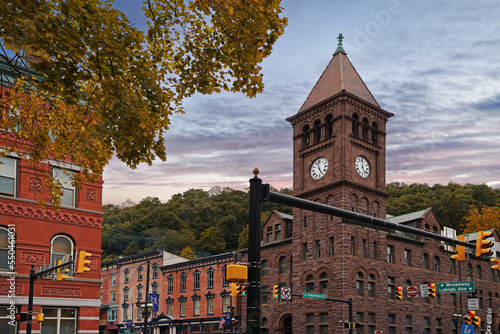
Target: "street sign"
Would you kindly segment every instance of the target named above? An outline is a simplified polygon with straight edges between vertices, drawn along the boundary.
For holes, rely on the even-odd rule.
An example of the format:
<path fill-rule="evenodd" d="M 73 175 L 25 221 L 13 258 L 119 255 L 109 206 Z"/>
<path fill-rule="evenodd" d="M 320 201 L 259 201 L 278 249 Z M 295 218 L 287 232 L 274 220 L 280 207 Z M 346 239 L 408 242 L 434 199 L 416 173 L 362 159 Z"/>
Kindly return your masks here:
<path fill-rule="evenodd" d="M 302 297 L 305 298 L 321 299 L 325 299 L 326 295 L 325 294 L 313 293 L 303 292 Z"/>
<path fill-rule="evenodd" d="M 408 288 L 407 286 L 407 293 L 408 297 L 409 297 L 413 298 L 418 296 L 418 291 L 417 287 L 413 286 L 409 286 Z"/>
<path fill-rule="evenodd" d="M 421 297 L 429 297 L 429 285 L 427 284 L 421 284 L 420 287 L 420 293 Z"/>
<path fill-rule="evenodd" d="M 478 298 L 472 298 L 468 299 L 468 309 L 472 311 L 473 310 L 479 310 L 479 305 Z"/>
<path fill-rule="evenodd" d="M 287 287 L 282 287 L 281 290 L 281 295 L 282 299 L 291 299 L 291 289 Z"/>
<path fill-rule="evenodd" d="M 472 324 L 463 324 L 462 327 L 462 334 L 472 334 L 474 330 L 474 325 Z"/>
<path fill-rule="evenodd" d="M 450 292 L 448 293 L 463 292 L 474 292 L 475 290 L 474 281 L 460 281 L 456 282 L 446 282 L 436 283 L 437 291 L 437 293 L 445 293 Z"/>

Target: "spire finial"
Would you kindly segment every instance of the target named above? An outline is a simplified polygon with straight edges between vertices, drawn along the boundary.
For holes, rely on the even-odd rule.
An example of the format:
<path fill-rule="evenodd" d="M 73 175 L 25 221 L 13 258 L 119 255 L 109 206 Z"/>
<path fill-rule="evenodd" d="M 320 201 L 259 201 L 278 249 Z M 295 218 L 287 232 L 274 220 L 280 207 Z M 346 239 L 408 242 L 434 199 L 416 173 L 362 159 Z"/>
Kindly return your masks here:
<path fill-rule="evenodd" d="M 343 48 L 342 42 L 344 38 L 342 34 L 343 33 L 339 33 L 339 36 L 337 38 L 339 42 L 338 41 L 338 46 L 335 52 L 334 51 L 334 55 L 340 52 L 344 53 L 346 56 L 347 54 Z"/>

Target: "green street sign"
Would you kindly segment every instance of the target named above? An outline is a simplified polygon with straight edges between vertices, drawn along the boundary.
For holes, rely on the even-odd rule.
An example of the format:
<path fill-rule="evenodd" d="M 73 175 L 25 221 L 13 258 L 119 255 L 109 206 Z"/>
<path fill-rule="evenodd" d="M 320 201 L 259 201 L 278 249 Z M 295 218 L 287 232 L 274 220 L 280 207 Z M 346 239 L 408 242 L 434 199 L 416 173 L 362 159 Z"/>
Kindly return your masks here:
<path fill-rule="evenodd" d="M 325 299 L 326 295 L 325 294 L 313 293 L 303 292 L 302 297 L 305 298 L 321 299 Z"/>
<path fill-rule="evenodd" d="M 459 281 L 457 282 L 446 282 L 436 283 L 437 293 L 446 293 L 467 292 L 474 292 L 475 290 L 474 281 Z"/>

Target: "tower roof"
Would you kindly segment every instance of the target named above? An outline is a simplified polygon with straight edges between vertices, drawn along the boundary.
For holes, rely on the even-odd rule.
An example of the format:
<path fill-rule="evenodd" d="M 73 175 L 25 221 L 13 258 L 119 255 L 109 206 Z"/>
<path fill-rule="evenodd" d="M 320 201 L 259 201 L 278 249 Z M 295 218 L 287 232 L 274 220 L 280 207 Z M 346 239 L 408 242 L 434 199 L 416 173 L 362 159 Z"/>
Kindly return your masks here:
<path fill-rule="evenodd" d="M 339 93 L 344 90 L 375 106 L 380 107 L 371 93 L 349 60 L 342 46 L 342 34 L 339 34 L 339 44 L 331 60 L 300 109 L 299 113 Z"/>

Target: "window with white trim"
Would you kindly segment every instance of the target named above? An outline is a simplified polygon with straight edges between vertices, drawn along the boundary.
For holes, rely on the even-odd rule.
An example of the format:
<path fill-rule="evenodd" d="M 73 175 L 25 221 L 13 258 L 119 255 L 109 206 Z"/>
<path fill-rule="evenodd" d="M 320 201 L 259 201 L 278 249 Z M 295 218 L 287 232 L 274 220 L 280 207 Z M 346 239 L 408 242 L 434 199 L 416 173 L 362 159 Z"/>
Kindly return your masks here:
<path fill-rule="evenodd" d="M 6 157 L 0 157 L 0 195 L 12 196 L 12 197 L 16 196 L 17 186 L 17 180 L 16 182 L 17 174 L 17 159 L 10 158 Z"/>
<path fill-rule="evenodd" d="M 76 334 L 77 314 L 77 308 L 47 308 L 43 307 L 42 312 L 45 316 L 45 320 L 41 324 L 41 334 Z"/>
<path fill-rule="evenodd" d="M 72 207 L 76 207 L 76 187 L 72 183 L 72 175 L 74 172 L 55 167 L 53 167 L 53 172 L 54 182 L 59 183 L 61 186 L 62 195 L 61 196 L 61 201 L 60 205 Z"/>
<path fill-rule="evenodd" d="M 0 271 L 9 270 L 10 272 L 9 260 L 9 231 L 8 229 L 4 227 L 0 227 Z M 10 256 L 13 258 L 15 254 L 11 249 Z M 12 234 L 11 237 L 13 236 Z"/>
<path fill-rule="evenodd" d="M 56 262 L 63 259 L 64 256 L 69 255 L 71 261 L 72 259 L 73 249 L 74 245 L 72 240 L 68 236 L 62 235 L 57 235 L 52 238 L 51 243 L 51 263 Z"/>

